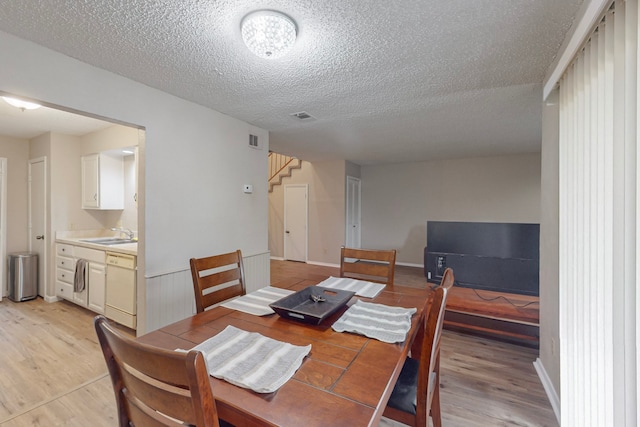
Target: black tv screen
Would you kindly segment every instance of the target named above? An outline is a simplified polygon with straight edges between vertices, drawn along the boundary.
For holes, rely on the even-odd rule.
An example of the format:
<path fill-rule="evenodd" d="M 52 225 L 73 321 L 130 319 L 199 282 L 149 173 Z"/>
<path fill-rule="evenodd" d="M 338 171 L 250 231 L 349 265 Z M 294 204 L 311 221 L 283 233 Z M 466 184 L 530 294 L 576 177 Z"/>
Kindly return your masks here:
<path fill-rule="evenodd" d="M 425 249 L 425 275 L 430 282 L 439 283 L 446 268 L 451 267 L 454 271 L 456 285 L 480 289 L 539 296 L 539 224 L 466 222 L 427 221 L 427 245 Z"/>

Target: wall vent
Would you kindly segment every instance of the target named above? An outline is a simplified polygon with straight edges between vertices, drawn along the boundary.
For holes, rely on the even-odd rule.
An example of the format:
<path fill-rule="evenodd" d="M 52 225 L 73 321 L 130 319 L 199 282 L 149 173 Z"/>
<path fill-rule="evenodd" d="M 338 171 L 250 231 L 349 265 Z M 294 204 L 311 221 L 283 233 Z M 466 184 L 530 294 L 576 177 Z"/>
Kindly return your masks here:
<path fill-rule="evenodd" d="M 302 111 L 303 112 L 300 112 L 289 114 L 293 117 L 302 120 L 315 119 L 315 118 L 306 112 Z"/>
<path fill-rule="evenodd" d="M 250 134 L 249 137 L 249 146 L 253 148 L 259 149 L 260 147 L 258 141 L 258 137 L 259 136 Z"/>

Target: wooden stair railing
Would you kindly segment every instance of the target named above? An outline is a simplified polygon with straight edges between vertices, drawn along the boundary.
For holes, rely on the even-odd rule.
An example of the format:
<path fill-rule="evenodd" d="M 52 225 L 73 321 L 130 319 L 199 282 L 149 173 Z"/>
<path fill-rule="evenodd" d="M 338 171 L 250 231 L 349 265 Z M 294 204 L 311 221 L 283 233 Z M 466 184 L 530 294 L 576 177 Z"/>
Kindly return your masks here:
<path fill-rule="evenodd" d="M 281 185 L 283 178 L 292 176 L 292 169 L 299 169 L 302 167 L 302 163 L 299 159 L 284 155 L 272 152 L 269 152 L 269 192 L 273 192 L 273 187 L 277 185 Z"/>

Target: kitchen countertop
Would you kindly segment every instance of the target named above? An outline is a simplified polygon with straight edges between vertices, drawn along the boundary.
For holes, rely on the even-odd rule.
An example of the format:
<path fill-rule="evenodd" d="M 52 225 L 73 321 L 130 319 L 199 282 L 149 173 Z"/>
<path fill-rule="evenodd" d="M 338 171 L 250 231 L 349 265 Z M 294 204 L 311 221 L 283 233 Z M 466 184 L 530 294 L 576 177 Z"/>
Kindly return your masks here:
<path fill-rule="evenodd" d="M 137 243 L 131 243 L 111 245 L 97 244 L 97 243 L 82 241 L 88 239 L 104 238 L 120 236 L 120 233 L 104 230 L 83 230 L 81 231 L 64 231 L 56 232 L 56 243 L 65 243 L 108 252 L 119 253 L 137 256 Z"/>

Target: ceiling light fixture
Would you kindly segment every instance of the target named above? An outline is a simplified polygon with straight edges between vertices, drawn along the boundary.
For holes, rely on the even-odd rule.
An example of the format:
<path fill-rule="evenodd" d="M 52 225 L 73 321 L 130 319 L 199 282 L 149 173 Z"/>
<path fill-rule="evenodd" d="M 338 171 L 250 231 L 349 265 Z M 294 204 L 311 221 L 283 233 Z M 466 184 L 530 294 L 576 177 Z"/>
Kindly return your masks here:
<path fill-rule="evenodd" d="M 9 104 L 24 111 L 25 110 L 30 110 L 40 108 L 41 106 L 40 104 L 29 102 L 14 98 L 10 97 L 2 96 L 3 100 Z"/>
<path fill-rule="evenodd" d="M 295 22 L 287 16 L 277 11 L 265 10 L 259 10 L 251 13 L 245 16 L 241 23 L 241 31 L 243 40 L 247 47 L 256 55 L 262 58 L 271 59 L 279 58 L 288 52 L 295 42 L 297 33 Z"/>

